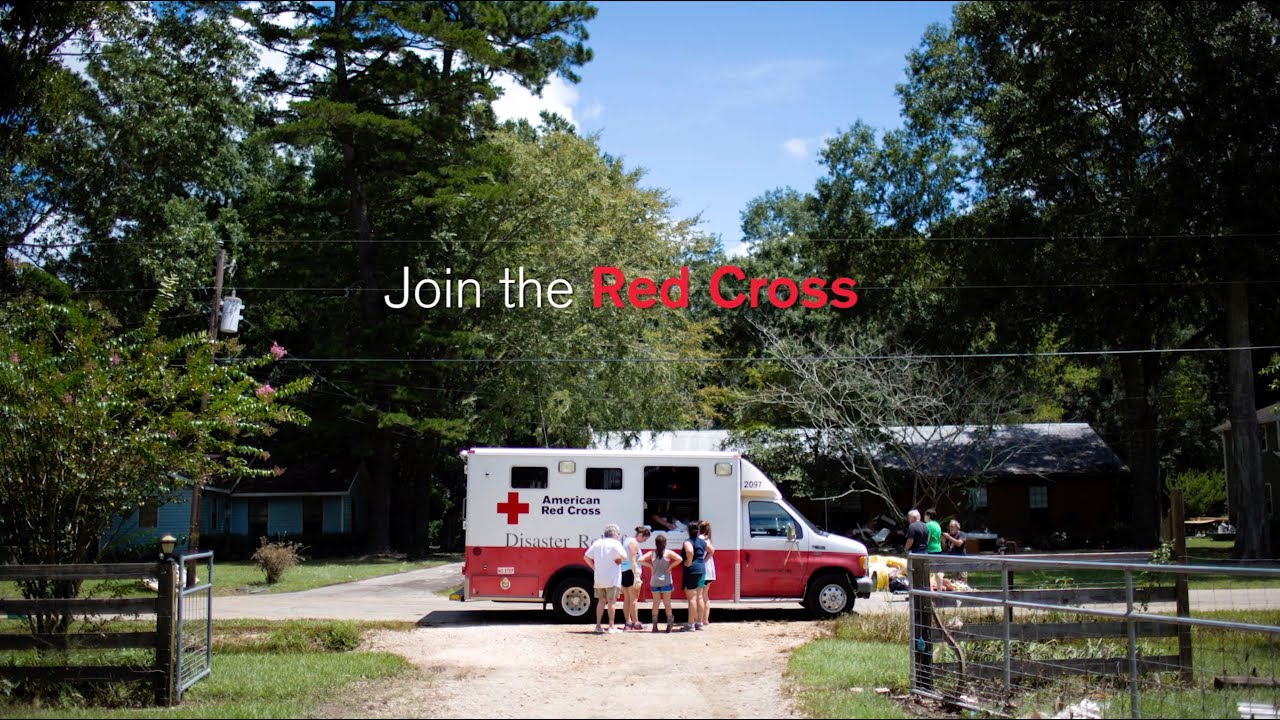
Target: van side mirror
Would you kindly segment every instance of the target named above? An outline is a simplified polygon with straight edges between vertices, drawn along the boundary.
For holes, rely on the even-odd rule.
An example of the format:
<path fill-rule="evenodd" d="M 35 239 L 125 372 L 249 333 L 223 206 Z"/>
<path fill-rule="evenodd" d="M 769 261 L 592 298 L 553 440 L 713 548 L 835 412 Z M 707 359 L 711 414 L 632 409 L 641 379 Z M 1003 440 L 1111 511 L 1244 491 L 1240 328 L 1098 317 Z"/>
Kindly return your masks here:
<path fill-rule="evenodd" d="M 797 539 L 797 535 L 795 527 L 793 523 L 787 523 L 786 528 L 786 536 L 788 542 L 793 542 Z"/>

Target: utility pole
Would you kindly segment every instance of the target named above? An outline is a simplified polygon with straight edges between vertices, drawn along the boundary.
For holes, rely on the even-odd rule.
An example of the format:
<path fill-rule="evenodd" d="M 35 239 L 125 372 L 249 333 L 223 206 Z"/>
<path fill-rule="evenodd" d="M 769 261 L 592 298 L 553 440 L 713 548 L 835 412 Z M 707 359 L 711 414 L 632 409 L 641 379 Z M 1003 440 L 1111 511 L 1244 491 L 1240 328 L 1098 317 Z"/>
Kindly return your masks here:
<path fill-rule="evenodd" d="M 225 261 L 225 250 L 219 247 L 216 258 L 214 291 L 211 309 L 209 332 L 209 339 L 212 349 L 217 340 L 219 327 L 219 316 L 221 308 L 221 299 Z M 198 552 L 200 520 L 200 509 L 202 489 L 207 477 L 195 478 L 191 490 L 191 509 L 187 547 L 189 552 Z M 207 393 L 202 399 L 200 410 L 202 414 L 207 407 L 208 399 Z M 211 348 L 211 359 L 214 352 Z M 190 575 L 194 580 L 194 572 Z"/>

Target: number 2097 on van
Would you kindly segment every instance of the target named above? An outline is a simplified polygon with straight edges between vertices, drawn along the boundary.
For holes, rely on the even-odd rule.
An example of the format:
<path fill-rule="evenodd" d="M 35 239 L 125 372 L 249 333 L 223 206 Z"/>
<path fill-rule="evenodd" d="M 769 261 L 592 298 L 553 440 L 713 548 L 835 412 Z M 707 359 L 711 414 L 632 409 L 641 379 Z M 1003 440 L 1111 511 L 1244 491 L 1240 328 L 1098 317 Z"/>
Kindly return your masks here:
<path fill-rule="evenodd" d="M 869 597 L 872 585 L 867 569 L 867 547 L 856 541 L 819 530 L 784 499 L 772 480 L 738 453 L 654 451 L 476 448 L 463 452 L 467 477 L 463 600 L 526 601 L 549 605 L 558 619 L 568 622 L 593 619 L 593 575 L 582 555 L 608 524 L 617 524 L 627 536 L 639 525 L 650 525 L 654 534 L 640 546 L 642 551 L 652 549 L 656 535 L 665 533 L 668 548 L 678 551 L 687 537 L 687 524 L 697 519 L 710 522 L 717 580 L 710 585 L 709 598 L 718 603 L 799 602 L 818 618 L 827 618 L 851 611 L 856 597 Z M 674 597 L 683 598 L 678 567 Z M 647 573 L 641 602 L 649 598 Z"/>

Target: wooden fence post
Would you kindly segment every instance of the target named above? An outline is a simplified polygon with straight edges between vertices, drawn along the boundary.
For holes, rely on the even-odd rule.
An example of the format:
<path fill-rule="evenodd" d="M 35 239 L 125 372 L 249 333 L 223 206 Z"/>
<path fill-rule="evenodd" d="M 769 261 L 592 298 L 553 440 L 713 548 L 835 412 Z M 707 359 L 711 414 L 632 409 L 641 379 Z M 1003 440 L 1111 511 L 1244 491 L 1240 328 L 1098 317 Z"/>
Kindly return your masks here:
<path fill-rule="evenodd" d="M 158 563 L 157 579 L 159 584 L 156 605 L 156 668 L 158 672 L 156 682 L 156 704 L 163 706 L 171 706 L 175 704 L 176 683 L 175 678 L 175 608 L 177 585 L 176 566 L 172 559 L 166 559 Z"/>
<path fill-rule="evenodd" d="M 1187 560 L 1183 495 L 1181 488 L 1174 488 L 1171 492 L 1171 505 L 1170 520 L 1173 543 L 1173 558 L 1175 563 L 1186 564 Z M 1181 679 L 1187 683 L 1192 683 L 1194 679 L 1192 636 L 1191 627 L 1179 624 L 1178 629 L 1179 666 Z M 1190 617 L 1189 600 L 1188 575 L 1184 574 L 1175 574 L 1175 592 L 1176 614 L 1180 617 Z"/>
<path fill-rule="evenodd" d="M 933 692 L 933 625 L 932 598 L 912 594 L 912 616 L 911 639 L 912 646 L 914 689 Z M 931 590 L 929 564 L 923 554 L 908 555 L 908 560 L 912 590 Z"/>

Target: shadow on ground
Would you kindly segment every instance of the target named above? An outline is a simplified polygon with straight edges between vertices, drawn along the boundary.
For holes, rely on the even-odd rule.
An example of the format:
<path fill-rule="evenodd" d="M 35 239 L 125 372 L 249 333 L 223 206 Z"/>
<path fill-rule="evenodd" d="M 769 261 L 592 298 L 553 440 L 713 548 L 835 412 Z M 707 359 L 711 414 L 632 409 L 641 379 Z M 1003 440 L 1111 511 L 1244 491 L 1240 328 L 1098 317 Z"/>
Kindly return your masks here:
<path fill-rule="evenodd" d="M 494 625 L 549 625 L 558 624 L 550 610 L 543 610 L 535 605 L 516 608 L 482 608 L 432 611 L 416 622 L 419 627 Z M 810 619 L 808 613 L 797 604 L 766 608 L 712 608 L 712 623 L 730 623 L 760 621 L 793 621 Z M 640 620 L 646 623 L 650 622 L 649 610 L 643 608 L 640 612 Z M 676 608 L 676 620 L 682 622 L 686 615 L 682 608 Z M 615 618 L 621 620 L 621 603 Z M 592 627 L 588 621 L 582 624 L 588 628 Z"/>

